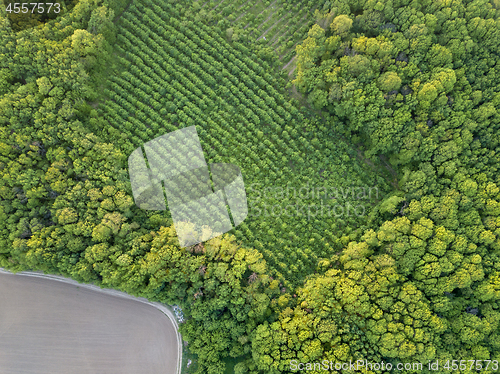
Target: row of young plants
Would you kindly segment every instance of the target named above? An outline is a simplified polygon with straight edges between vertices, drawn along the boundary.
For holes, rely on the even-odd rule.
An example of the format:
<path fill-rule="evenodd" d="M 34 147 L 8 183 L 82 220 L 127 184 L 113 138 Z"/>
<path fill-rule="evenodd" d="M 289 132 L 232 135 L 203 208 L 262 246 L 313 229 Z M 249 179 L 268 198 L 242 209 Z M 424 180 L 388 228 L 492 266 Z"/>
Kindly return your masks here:
<path fill-rule="evenodd" d="M 295 46 L 304 39 L 311 25 L 315 22 L 314 15 L 316 9 L 321 10 L 325 7 L 325 0 L 304 0 L 288 2 L 283 0 L 269 1 L 253 0 L 247 1 L 241 0 L 236 2 L 222 1 L 212 1 L 202 5 L 198 2 L 194 2 L 192 12 L 197 14 L 198 18 L 209 24 L 216 25 L 225 33 L 229 41 L 238 41 L 250 44 L 256 41 L 262 46 L 271 48 L 278 53 L 283 64 L 289 62 L 295 53 Z"/>
<path fill-rule="evenodd" d="M 367 176 L 366 170 L 356 161 L 355 152 L 341 141 L 332 142 L 332 132 L 317 119 L 310 118 L 284 97 L 280 82 L 270 74 L 270 67 L 265 61 L 252 59 L 250 50 L 238 42 L 228 43 L 214 28 L 176 17 L 169 3 L 149 1 L 132 5 L 122 17 L 117 49 L 123 73 L 113 77 L 107 94 L 110 99 L 103 104 L 103 113 L 113 127 L 123 134 L 115 139 L 124 151 L 130 152 L 148 140 L 179 128 L 196 125 L 208 162 L 230 162 L 241 166 L 248 194 L 249 217 L 233 231 L 236 237 L 248 245 L 262 251 L 278 276 L 283 276 L 290 287 L 314 270 L 319 258 L 328 257 L 346 241 L 337 230 L 352 231 L 352 240 L 360 231 L 354 229 L 367 220 L 369 212 L 376 200 L 357 202 L 357 196 L 350 192 L 353 186 L 379 188 L 379 198 L 387 188 L 384 181 Z M 330 198 L 321 193 L 304 192 L 319 188 L 345 191 L 346 198 Z M 296 196 L 302 187 L 302 197 Z"/>

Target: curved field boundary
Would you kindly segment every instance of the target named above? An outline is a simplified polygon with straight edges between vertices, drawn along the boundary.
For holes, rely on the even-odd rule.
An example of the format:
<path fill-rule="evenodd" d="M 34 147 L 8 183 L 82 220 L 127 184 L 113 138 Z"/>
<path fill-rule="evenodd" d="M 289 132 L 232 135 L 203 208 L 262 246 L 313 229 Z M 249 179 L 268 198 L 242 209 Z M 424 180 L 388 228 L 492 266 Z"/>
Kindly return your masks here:
<path fill-rule="evenodd" d="M 132 296 L 124 292 L 112 289 L 102 288 L 98 286 L 91 284 L 80 283 L 74 280 L 60 276 L 41 273 L 43 272 L 24 271 L 13 273 L 0 267 L 0 273 L 15 275 L 19 275 L 49 279 L 93 290 L 99 292 L 114 296 L 136 301 L 149 305 L 157 309 L 170 319 L 175 328 L 177 339 L 178 355 L 177 374 L 181 374 L 182 368 L 182 338 L 179 332 L 177 320 L 171 310 L 166 306 L 160 303 L 155 302 L 151 302 L 144 298 Z"/>

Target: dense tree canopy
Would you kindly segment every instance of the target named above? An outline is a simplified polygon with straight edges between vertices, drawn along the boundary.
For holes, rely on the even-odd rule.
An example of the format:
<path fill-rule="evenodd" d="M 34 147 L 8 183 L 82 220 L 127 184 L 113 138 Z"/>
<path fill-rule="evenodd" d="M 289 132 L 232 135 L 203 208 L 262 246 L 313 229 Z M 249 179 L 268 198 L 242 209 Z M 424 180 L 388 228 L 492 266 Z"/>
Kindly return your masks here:
<path fill-rule="evenodd" d="M 498 1 L 375 1 L 275 2 L 284 21 L 297 22 L 307 10 L 318 19 L 296 49 L 296 88 L 308 97 L 309 109 L 286 95 L 286 74 L 276 71 L 280 59 L 266 46 L 282 43 L 278 50 L 288 50 L 303 33 L 287 31 L 287 39 L 263 41 L 258 28 L 267 23 L 269 8 L 243 14 L 240 21 L 231 15 L 235 8 L 247 9 L 260 2 L 208 3 L 143 0 L 138 2 L 82 0 L 66 7 L 61 15 L 23 19 L 0 12 L 0 266 L 14 270 L 35 269 L 122 290 L 157 301 L 181 305 L 187 318 L 180 329 L 196 362 L 190 370 L 200 373 L 280 373 L 290 371 L 290 361 L 306 362 L 363 360 L 393 363 L 435 360 L 500 360 L 500 182 L 498 149 L 500 118 L 500 26 Z M 132 197 L 126 163 L 129 152 L 157 135 L 195 124 L 209 162 L 234 162 L 242 167 L 251 208 L 260 210 L 231 233 L 181 250 L 169 213 L 138 210 Z M 369 184 L 377 189 L 377 197 L 363 202 L 369 210 L 360 217 L 273 216 L 266 207 L 296 203 L 282 188 L 321 185 L 336 188 L 335 196 L 302 199 L 304 204 L 354 204 L 354 189 Z M 298 4 L 306 4 L 305 10 L 295 11 Z"/>
<path fill-rule="evenodd" d="M 455 357 L 474 359 L 499 359 L 500 353 L 495 341 L 498 337 L 497 259 L 500 247 L 497 204 L 499 197 L 497 142 L 500 122 L 500 68 L 499 61 L 500 23 L 496 4 L 486 1 L 458 2 L 416 2 L 406 5 L 402 2 L 368 3 L 360 5 L 350 1 L 333 3 L 330 12 L 336 16 L 327 30 L 314 26 L 303 44 L 297 47 L 298 73 L 295 82 L 316 108 L 322 108 L 336 116 L 346 134 L 359 142 L 368 158 L 388 157 L 391 167 L 398 172 L 398 192 L 380 205 L 379 212 L 385 220 L 377 229 L 365 232 L 365 241 L 350 243 L 339 258 L 342 277 L 362 269 L 356 284 L 370 297 L 370 291 L 361 280 L 370 273 L 370 264 L 382 260 L 397 274 L 387 312 L 397 314 L 395 319 L 374 310 L 363 316 L 361 324 L 373 326 L 367 338 L 376 360 L 392 358 L 407 359 L 411 361 L 446 360 Z M 335 271 L 329 270 L 315 282 L 327 282 Z M 399 321 L 399 330 L 381 326 L 393 320 Z M 354 356 L 368 350 L 352 350 L 348 353 Z M 381 304 L 373 298 L 369 306 L 375 308 Z M 333 282 L 332 292 L 342 286 L 337 282 Z M 303 296 L 308 304 L 317 299 Z M 411 316 L 411 310 L 418 310 L 419 317 Z M 375 279 L 384 273 L 377 269 Z M 324 346 L 323 357 L 330 355 Z M 375 330 L 382 335 L 373 339 Z M 359 327 L 360 323 L 350 322 L 351 326 Z M 389 299 L 377 292 L 384 302 Z M 407 303 L 402 309 L 397 302 Z M 410 308 L 410 299 L 417 304 Z M 405 291 L 413 296 L 404 298 Z M 350 255 L 355 249 L 356 257 Z"/>

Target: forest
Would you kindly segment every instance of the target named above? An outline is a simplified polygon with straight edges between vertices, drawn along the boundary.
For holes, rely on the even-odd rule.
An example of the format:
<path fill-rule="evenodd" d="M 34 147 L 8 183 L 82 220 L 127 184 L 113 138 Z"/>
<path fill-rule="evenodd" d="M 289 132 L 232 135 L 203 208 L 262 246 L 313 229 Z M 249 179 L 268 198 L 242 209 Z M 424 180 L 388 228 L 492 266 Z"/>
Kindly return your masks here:
<path fill-rule="evenodd" d="M 188 344 L 184 354 L 194 362 L 184 373 L 234 374 L 268 374 L 294 372 L 290 362 L 322 362 L 423 363 L 423 370 L 403 369 L 403 373 L 431 373 L 428 363 L 439 360 L 441 371 L 497 373 L 500 356 L 500 110 L 500 0 L 275 0 L 200 1 L 150 0 L 99 0 L 61 1 L 59 14 L 18 14 L 7 12 L 8 0 L 0 10 L 0 267 L 14 271 L 39 270 L 181 307 L 186 318 L 179 328 Z M 159 135 L 195 125 L 208 163 L 231 163 L 241 167 L 250 211 L 245 221 L 225 235 L 181 249 L 169 211 L 145 211 L 135 205 L 126 162 L 133 150 Z M 331 369 L 330 373 L 391 373 L 390 369 Z M 453 360 L 468 362 L 452 370 Z"/>

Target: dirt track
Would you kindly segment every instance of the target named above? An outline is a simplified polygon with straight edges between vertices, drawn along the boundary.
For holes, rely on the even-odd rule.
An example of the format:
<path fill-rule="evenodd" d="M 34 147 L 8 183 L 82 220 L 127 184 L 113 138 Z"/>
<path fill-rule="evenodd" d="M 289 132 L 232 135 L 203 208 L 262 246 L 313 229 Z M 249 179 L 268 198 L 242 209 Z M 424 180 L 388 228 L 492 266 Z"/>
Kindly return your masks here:
<path fill-rule="evenodd" d="M 177 374 L 179 362 L 179 337 L 173 322 L 159 310 L 149 305 L 137 301 L 98 292 L 85 287 L 32 276 L 0 274 L 0 374 Z"/>

